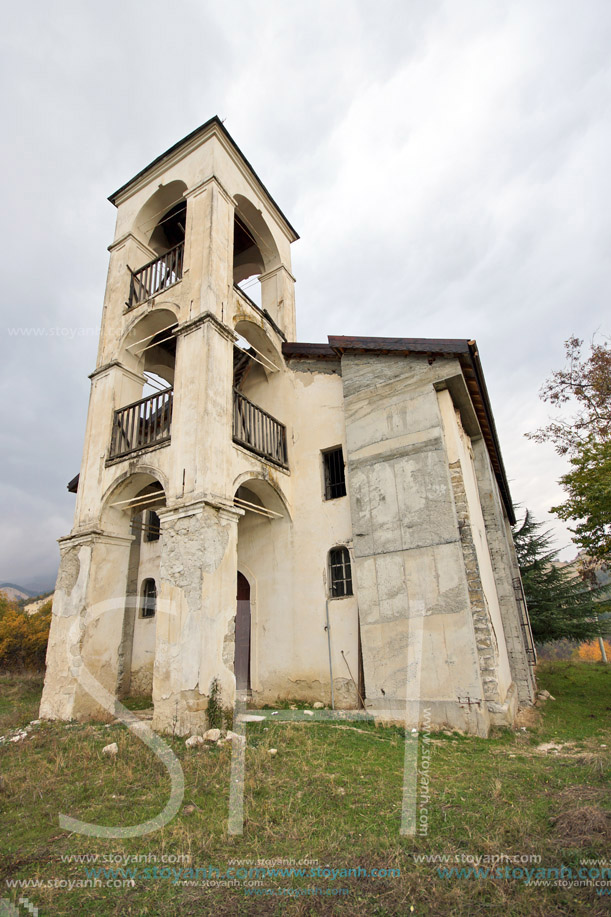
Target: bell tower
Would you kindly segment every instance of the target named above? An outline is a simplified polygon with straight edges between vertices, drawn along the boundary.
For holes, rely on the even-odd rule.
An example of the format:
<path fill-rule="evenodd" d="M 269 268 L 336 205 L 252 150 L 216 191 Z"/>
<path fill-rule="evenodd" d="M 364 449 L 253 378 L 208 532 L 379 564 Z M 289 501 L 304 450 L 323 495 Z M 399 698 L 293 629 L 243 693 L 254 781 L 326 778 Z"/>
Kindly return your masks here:
<path fill-rule="evenodd" d="M 297 234 L 216 116 L 156 159 L 108 198 L 117 209 L 116 233 L 111 246 L 97 362 L 91 377 L 91 392 L 73 529 L 60 543 L 61 559 L 54 604 L 41 716 L 69 719 L 112 713 L 112 699 L 131 693 L 152 693 L 155 728 L 186 732 L 203 726 L 210 682 L 216 677 L 228 703 L 235 694 L 234 660 L 238 524 L 246 507 L 265 503 L 242 485 L 251 477 L 272 490 L 279 505 L 290 506 L 290 432 L 282 415 L 288 383 L 281 344 L 295 339 L 294 277 L 291 272 L 290 247 Z"/>

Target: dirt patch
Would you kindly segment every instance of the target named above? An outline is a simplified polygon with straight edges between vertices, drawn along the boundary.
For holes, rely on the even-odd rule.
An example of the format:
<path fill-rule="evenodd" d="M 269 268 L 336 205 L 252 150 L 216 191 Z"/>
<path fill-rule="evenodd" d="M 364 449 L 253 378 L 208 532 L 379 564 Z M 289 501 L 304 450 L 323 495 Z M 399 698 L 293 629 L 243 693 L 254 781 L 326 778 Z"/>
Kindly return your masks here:
<path fill-rule="evenodd" d="M 563 842 L 563 846 L 572 846 L 577 847 L 588 846 L 597 842 L 611 842 L 611 814 L 596 806 L 588 805 L 570 808 L 552 820 L 554 832 L 557 838 Z"/>
<path fill-rule="evenodd" d="M 533 706 L 523 708 L 519 708 L 517 712 L 513 726 L 514 729 L 519 729 L 523 727 L 527 729 L 533 729 L 539 726 L 541 719 L 541 711 Z"/>

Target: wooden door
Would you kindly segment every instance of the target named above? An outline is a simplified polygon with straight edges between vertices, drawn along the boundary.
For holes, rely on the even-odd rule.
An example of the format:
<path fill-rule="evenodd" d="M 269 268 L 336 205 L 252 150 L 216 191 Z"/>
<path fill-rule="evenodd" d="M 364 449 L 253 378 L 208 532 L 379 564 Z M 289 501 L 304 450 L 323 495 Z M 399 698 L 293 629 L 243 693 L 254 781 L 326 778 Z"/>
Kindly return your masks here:
<path fill-rule="evenodd" d="M 236 686 L 238 690 L 250 690 L 250 643 L 251 623 L 250 600 L 250 585 L 245 576 L 238 571 L 237 578 L 237 602 L 235 636 L 235 651 L 234 670 L 236 678 Z"/>

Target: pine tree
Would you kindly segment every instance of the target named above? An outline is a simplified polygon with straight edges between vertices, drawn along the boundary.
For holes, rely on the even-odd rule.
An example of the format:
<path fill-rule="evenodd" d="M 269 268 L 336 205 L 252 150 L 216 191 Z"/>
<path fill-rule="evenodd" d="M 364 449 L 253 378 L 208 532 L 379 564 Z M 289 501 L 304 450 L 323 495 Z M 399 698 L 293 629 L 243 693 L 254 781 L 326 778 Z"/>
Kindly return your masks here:
<path fill-rule="evenodd" d="M 603 614 L 609 610 L 609 587 L 589 588 L 573 566 L 559 566 L 557 559 L 559 551 L 552 546 L 553 536 L 551 532 L 542 530 L 543 524 L 535 520 L 527 509 L 524 521 L 515 527 L 513 535 L 534 638 L 538 644 L 565 638 L 583 641 L 611 632 L 610 622 Z"/>

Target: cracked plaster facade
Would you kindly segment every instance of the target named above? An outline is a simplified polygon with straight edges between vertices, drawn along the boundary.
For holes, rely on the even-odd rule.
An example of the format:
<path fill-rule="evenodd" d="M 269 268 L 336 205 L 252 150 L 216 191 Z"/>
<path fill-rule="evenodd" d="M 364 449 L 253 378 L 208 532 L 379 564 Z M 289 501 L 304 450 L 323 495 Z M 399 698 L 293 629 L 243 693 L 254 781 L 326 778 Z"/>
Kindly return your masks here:
<path fill-rule="evenodd" d="M 60 719 L 112 716 L 112 697 L 152 693 L 155 729 L 185 734 L 203 729 L 211 680 L 218 677 L 224 702 L 231 705 L 236 693 L 237 640 L 236 581 L 238 570 L 248 583 L 250 617 L 249 692 L 253 705 L 289 698 L 330 703 L 332 682 L 337 708 L 362 707 L 378 716 L 418 725 L 426 708 L 431 724 L 486 735 L 492 724 L 511 724 L 518 703 L 532 703 L 534 683 L 515 591 L 516 565 L 510 534 L 511 505 L 473 342 L 330 338 L 328 346 L 295 344 L 294 282 L 289 247 L 298 236 L 218 120 L 213 119 L 155 161 L 110 198 L 117 208 L 116 236 L 112 244 L 97 365 L 91 376 L 90 404 L 72 535 L 60 540 L 61 562 L 54 605 L 41 716 Z M 141 399 L 151 372 L 172 390 L 171 433 L 117 455 L 112 451 L 121 412 Z M 181 273 L 140 301 L 132 301 L 132 274 L 172 249 L 170 227 L 182 235 Z M 257 424 L 264 413 L 285 426 L 284 460 L 278 451 L 277 427 L 249 443 L 236 434 L 236 412 L 246 410 L 234 391 L 256 407 Z M 328 555 L 337 546 L 346 547 L 351 558 L 353 594 L 332 597 Z M 347 495 L 326 500 L 323 452 L 342 447 Z M 234 284 L 252 274 L 260 277 L 261 305 L 257 305 Z M 155 582 L 155 614 L 144 616 L 143 583 Z M 146 534 L 149 509 L 158 513 L 160 537 L 149 542 Z"/>

